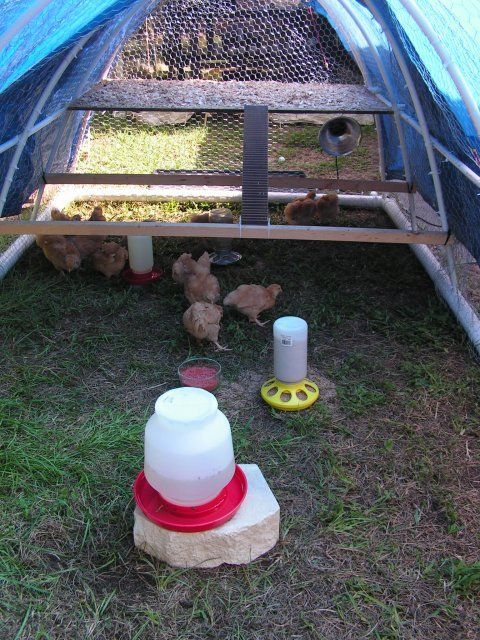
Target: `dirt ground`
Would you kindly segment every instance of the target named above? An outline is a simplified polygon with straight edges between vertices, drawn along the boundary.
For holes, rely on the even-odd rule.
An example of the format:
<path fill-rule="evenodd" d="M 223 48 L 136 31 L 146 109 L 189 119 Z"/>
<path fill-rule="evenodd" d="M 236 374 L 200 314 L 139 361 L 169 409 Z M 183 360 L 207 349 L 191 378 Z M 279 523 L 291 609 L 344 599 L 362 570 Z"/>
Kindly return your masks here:
<path fill-rule="evenodd" d="M 201 240 L 155 240 L 156 261 L 165 268 L 165 279 L 148 289 L 127 288 L 121 279 L 109 282 L 87 268 L 62 278 L 34 247 L 2 283 L 0 291 L 0 331 L 3 345 L 0 366 L 0 488 L 2 499 L 0 549 L 0 637 L 14 640 L 80 639 L 111 640 L 232 639 L 413 640 L 473 640 L 479 637 L 479 504 L 479 369 L 467 340 L 445 306 L 437 298 L 431 282 L 405 246 L 255 241 L 234 244 L 244 258 L 234 267 L 216 269 L 223 295 L 242 283 L 280 283 L 285 291 L 265 320 L 288 314 L 304 316 L 310 327 L 310 375 L 321 384 L 321 400 L 309 411 L 288 414 L 271 411 L 259 398 L 259 385 L 272 371 L 271 324 L 260 329 L 232 311 L 225 311 L 220 339 L 233 350 L 216 354 L 210 345 L 198 346 L 180 326 L 186 303 L 181 290 L 168 276 L 173 260 L 186 249 L 198 256 L 205 247 Z M 190 354 L 214 356 L 222 364 L 223 380 L 217 399 L 231 422 L 237 461 L 258 463 L 281 505 L 281 540 L 271 552 L 249 565 L 205 570 L 173 570 L 134 549 L 131 484 L 142 466 L 144 424 L 159 393 L 177 384 L 176 367 Z M 344 211 L 344 224 L 388 226 L 381 213 Z"/>

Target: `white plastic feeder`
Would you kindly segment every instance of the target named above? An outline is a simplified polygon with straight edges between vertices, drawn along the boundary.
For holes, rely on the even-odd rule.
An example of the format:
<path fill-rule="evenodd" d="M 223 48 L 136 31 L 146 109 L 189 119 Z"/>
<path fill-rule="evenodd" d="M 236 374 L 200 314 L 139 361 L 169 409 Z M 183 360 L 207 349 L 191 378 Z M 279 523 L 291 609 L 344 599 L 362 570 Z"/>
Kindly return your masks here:
<path fill-rule="evenodd" d="M 309 407 L 318 399 L 319 393 L 318 386 L 307 378 L 308 325 L 304 319 L 292 316 L 286 316 L 276 320 L 273 326 L 274 350 L 274 377 L 266 381 L 261 388 L 262 398 L 269 404 L 277 409 L 289 411 L 301 410 Z"/>
<path fill-rule="evenodd" d="M 217 399 L 210 393 L 200 388 L 181 387 L 167 392 L 158 398 L 155 405 L 155 412 L 147 423 L 145 433 L 145 475 L 150 485 L 172 504 L 184 506 L 198 506 L 213 500 L 230 481 L 234 475 L 235 465 L 230 425 L 226 417 L 218 408 Z"/>
<path fill-rule="evenodd" d="M 129 268 L 124 271 L 124 278 L 129 284 L 140 285 L 147 284 L 156 280 L 162 275 L 162 270 L 154 268 L 153 242 L 151 236 L 137 236 L 129 235 L 128 240 Z"/>
<path fill-rule="evenodd" d="M 139 474 L 135 483 L 134 491 L 137 504 L 150 520 L 162 527 L 176 531 L 191 532 L 202 531 L 219 526 L 233 517 L 244 499 L 247 491 L 247 481 L 244 473 L 235 463 L 230 426 L 226 416 L 219 410 L 215 396 L 203 389 L 192 387 L 181 387 L 167 392 L 158 398 L 155 405 L 155 412 L 148 420 L 145 431 L 145 448 L 144 471 Z"/>
<path fill-rule="evenodd" d="M 132 236 L 131 234 L 128 238 L 129 266 L 134 274 L 142 274 L 149 273 L 152 269 L 154 264 L 152 236 Z"/>

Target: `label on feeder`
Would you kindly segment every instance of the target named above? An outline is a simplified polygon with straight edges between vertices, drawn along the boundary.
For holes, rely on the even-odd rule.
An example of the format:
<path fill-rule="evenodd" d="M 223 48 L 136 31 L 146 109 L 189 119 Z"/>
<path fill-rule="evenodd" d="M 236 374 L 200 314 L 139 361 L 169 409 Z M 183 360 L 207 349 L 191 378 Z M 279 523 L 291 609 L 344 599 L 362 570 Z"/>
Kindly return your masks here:
<path fill-rule="evenodd" d="M 287 346 L 289 347 L 293 346 L 293 340 L 292 336 L 282 335 L 281 338 L 281 343 L 283 346 Z"/>

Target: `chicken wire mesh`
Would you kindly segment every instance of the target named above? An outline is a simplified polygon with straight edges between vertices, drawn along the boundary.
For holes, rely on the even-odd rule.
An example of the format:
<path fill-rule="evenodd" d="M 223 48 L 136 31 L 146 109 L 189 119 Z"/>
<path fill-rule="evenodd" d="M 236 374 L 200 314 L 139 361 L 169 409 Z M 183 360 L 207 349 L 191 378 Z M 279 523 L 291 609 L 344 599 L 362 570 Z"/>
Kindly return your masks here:
<path fill-rule="evenodd" d="M 240 173 L 243 167 L 243 112 L 169 112 L 151 111 L 135 112 L 99 112 L 92 117 L 73 171 L 81 173 L 141 173 L 203 171 L 210 173 Z M 336 178 L 335 160 L 321 151 L 318 141 L 318 135 L 323 122 L 329 119 L 329 115 L 281 113 L 269 115 L 268 142 L 269 172 L 287 172 L 317 178 Z M 362 116 L 363 136 L 360 145 L 351 156 L 339 159 L 339 177 L 378 179 L 378 141 L 372 117 Z"/>
<path fill-rule="evenodd" d="M 141 78 L 163 80 L 203 79 L 216 80 L 273 80 L 283 82 L 361 83 L 361 77 L 355 64 L 328 21 L 301 0 L 167 0 L 153 12 L 127 42 L 110 74 L 110 78 L 123 79 Z"/>
<path fill-rule="evenodd" d="M 158 80 L 269 81 L 295 83 L 362 84 L 361 74 L 328 21 L 301 0 L 168 0 L 155 9 L 124 45 L 108 75 L 111 80 Z M 91 115 L 75 171 L 134 173 L 161 171 L 206 171 L 237 172 L 242 169 L 243 113 L 208 113 L 190 112 L 187 103 L 183 112 L 140 111 L 107 111 Z M 303 171 L 299 157 L 285 149 L 292 137 L 310 137 L 312 148 L 317 133 L 308 122 L 301 133 L 291 133 L 288 125 L 271 119 L 269 126 L 269 157 L 272 171 Z M 234 94 L 236 82 L 230 83 Z"/>
<path fill-rule="evenodd" d="M 444 64 L 428 39 L 417 25 L 413 17 L 403 11 L 398 13 L 398 0 L 389 0 L 389 16 L 415 70 L 420 74 L 434 106 L 430 106 L 429 125 L 433 134 L 442 141 L 452 144 L 455 151 L 461 157 L 465 156 L 476 168 L 480 168 L 480 146 L 466 106 L 452 78 L 449 65 Z M 456 3 L 451 0 L 422 0 L 423 9 L 441 44 L 447 47 L 449 56 L 461 69 L 462 76 L 470 82 L 475 93 L 478 75 L 478 61 L 470 54 L 478 48 L 479 33 L 476 20 L 468 21 L 469 14 L 478 15 L 480 4 L 477 0 L 467 3 Z M 458 28 L 452 30 L 452 21 Z"/>

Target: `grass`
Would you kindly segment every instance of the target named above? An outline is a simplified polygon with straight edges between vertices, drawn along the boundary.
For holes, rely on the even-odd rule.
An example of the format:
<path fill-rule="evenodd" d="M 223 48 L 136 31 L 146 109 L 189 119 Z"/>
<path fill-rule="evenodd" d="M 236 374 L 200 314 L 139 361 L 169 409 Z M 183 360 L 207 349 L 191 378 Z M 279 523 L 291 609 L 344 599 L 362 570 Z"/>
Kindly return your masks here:
<path fill-rule="evenodd" d="M 167 276 L 151 290 L 128 289 L 120 279 L 109 282 L 86 268 L 65 277 L 58 275 L 34 246 L 0 285 L 0 499 L 0 638 L 7 640 L 54 640 L 65 638 L 104 640 L 283 639 L 474 640 L 480 620 L 478 602 L 480 541 L 478 536 L 479 372 L 468 343 L 406 247 L 306 242 L 236 242 L 244 259 L 233 267 L 216 271 L 224 294 L 244 282 L 281 283 L 284 293 L 266 318 L 293 314 L 308 319 L 310 333 L 309 374 L 320 386 L 321 398 L 309 411 L 278 413 L 260 402 L 259 387 L 272 370 L 271 328 L 254 327 L 232 311 L 225 311 L 220 338 L 233 351 L 214 355 L 222 365 L 223 383 L 217 394 L 220 406 L 230 418 L 237 462 L 258 462 L 281 506 L 281 540 L 272 552 L 247 566 L 192 571 L 172 569 L 135 550 L 132 538 L 132 482 L 142 465 L 144 425 L 159 394 L 177 384 L 176 367 L 189 355 L 213 355 L 210 345 L 199 346 L 183 331 L 180 319 L 186 304 L 182 292 L 168 276 L 174 258 L 186 250 L 197 256 L 209 245 L 202 239 L 154 239 L 156 257 Z M 162 169 L 212 168 L 240 168 L 241 129 L 194 116 L 185 127 L 152 126 L 96 115 L 89 144 L 82 149 L 78 171 L 147 172 Z M 317 149 L 318 126 L 275 127 L 270 150 L 271 169 L 304 169 L 310 175 L 335 176 L 335 163 Z M 211 209 L 213 203 L 163 203 L 103 202 L 104 212 L 110 220 L 187 220 L 192 213 Z M 376 177 L 376 135 L 372 127 L 364 127 L 362 147 L 340 162 L 341 177 Z M 390 224 L 381 213 L 342 210 L 340 224 L 384 227 Z M 88 214 L 92 205 L 73 203 L 68 212 Z M 281 221 L 281 207 L 271 207 L 272 221 Z"/>
<path fill-rule="evenodd" d="M 247 566 L 191 571 L 172 569 L 135 550 L 132 539 L 132 481 L 142 465 L 143 429 L 158 394 L 176 384 L 176 365 L 192 353 L 213 355 L 209 345 L 197 346 L 182 329 L 179 318 L 186 305 L 181 291 L 168 276 L 150 290 L 129 289 L 119 280 L 109 282 L 87 269 L 61 278 L 33 247 L 0 286 L 0 320 L 2 347 L 0 394 L 0 627 L 0 637 L 10 640 L 103 639 L 232 638 L 417 639 L 474 639 L 478 623 L 478 539 L 479 371 L 462 332 L 437 299 L 431 283 L 405 247 L 327 243 L 237 242 L 244 259 L 234 267 L 217 271 L 223 294 L 243 282 L 280 282 L 285 292 L 265 319 L 288 314 L 305 316 L 310 326 L 310 374 L 321 386 L 321 400 L 306 412 L 285 414 L 271 410 L 259 400 L 258 389 L 272 368 L 271 329 L 250 325 L 232 311 L 225 311 L 220 339 L 233 351 L 214 355 L 221 362 L 224 377 L 218 400 L 230 420 L 238 462 L 258 462 L 280 504 L 282 538 L 275 550 Z M 161 217 L 180 219 L 211 205 L 103 203 L 110 218 Z M 206 246 L 201 239 L 154 240 L 157 259 L 168 273 L 174 258 L 187 249 L 198 255 Z M 344 211 L 345 222 L 387 225 L 380 215 Z"/>
<path fill-rule="evenodd" d="M 194 115 L 186 125 L 149 125 L 133 119 L 133 115 L 129 114 L 124 118 L 115 117 L 110 114 L 96 115 L 92 120 L 88 138 L 80 152 L 76 170 L 82 172 L 152 173 L 157 169 L 167 170 L 218 169 L 227 170 L 242 169 L 243 128 L 237 116 L 210 116 Z M 275 125 L 270 128 L 269 153 L 269 165 L 271 170 L 302 170 L 312 177 L 335 177 L 335 162 L 333 158 L 321 152 L 318 143 L 319 126 L 307 125 Z M 378 177 L 377 136 L 373 126 L 366 125 L 362 128 L 363 142 L 352 155 L 338 159 L 341 177 Z"/>

